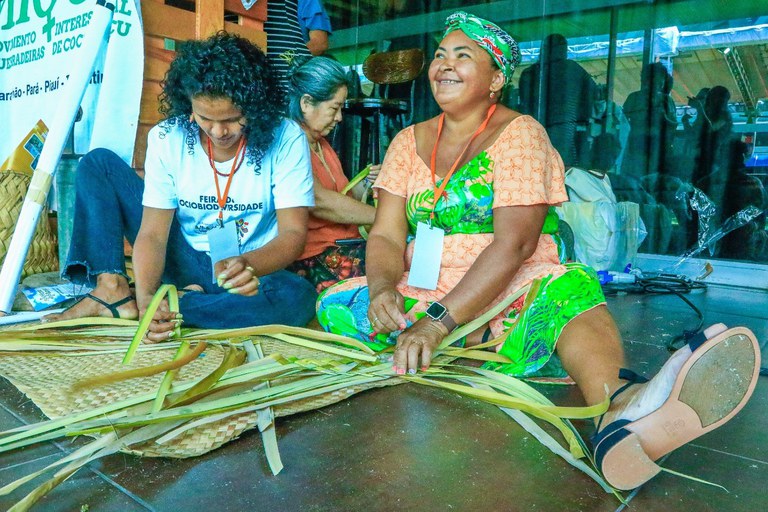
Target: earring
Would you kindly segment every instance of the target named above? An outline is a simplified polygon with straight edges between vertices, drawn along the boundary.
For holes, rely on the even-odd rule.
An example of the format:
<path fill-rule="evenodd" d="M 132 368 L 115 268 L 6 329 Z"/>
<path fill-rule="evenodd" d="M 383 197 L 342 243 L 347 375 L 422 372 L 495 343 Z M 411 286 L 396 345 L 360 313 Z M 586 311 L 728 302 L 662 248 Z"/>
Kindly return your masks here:
<path fill-rule="evenodd" d="M 497 94 L 493 91 L 490 91 L 489 97 L 492 101 L 495 97 L 495 94 Z"/>

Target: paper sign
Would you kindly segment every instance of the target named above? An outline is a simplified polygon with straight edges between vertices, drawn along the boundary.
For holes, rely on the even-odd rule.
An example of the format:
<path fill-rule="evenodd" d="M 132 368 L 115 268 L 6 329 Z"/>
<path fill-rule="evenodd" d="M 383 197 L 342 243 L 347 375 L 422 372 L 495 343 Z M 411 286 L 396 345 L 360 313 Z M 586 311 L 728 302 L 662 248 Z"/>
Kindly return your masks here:
<path fill-rule="evenodd" d="M 213 283 L 217 282 L 214 268 L 216 263 L 220 261 L 240 254 L 239 240 L 236 222 L 225 222 L 222 227 L 212 229 L 207 232 L 212 266 Z"/>
<path fill-rule="evenodd" d="M 432 227 L 428 223 L 420 222 L 417 226 L 415 241 L 414 252 L 407 285 L 415 287 L 432 290 L 436 289 L 438 280 L 443 248 L 443 242 L 445 234 L 441 228 Z"/>

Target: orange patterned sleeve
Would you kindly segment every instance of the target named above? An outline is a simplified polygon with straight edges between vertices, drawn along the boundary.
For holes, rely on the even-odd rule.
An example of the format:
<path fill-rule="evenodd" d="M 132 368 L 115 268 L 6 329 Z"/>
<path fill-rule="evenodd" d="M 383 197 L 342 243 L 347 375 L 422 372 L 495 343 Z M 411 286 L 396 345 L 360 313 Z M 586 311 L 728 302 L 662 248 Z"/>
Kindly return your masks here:
<path fill-rule="evenodd" d="M 568 200 L 564 180 L 564 167 L 561 157 L 552 145 L 543 127 L 530 116 L 522 116 L 513 120 L 501 134 L 493 147 L 493 151 L 489 156 L 493 159 L 494 199 L 493 207 L 518 206 L 541 204 L 555 205 Z"/>
<path fill-rule="evenodd" d="M 416 157 L 414 132 L 413 125 L 400 131 L 391 142 L 385 155 L 379 175 L 374 183 L 373 187 L 385 190 L 395 195 L 407 198 L 407 186 L 414 162 Z"/>

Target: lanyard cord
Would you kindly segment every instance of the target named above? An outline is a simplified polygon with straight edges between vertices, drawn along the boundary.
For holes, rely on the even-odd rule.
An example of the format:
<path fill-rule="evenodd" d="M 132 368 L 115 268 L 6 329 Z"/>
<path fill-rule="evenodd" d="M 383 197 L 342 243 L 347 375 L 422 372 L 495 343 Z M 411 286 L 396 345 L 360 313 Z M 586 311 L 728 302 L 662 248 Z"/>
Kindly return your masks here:
<path fill-rule="evenodd" d="M 225 175 L 216 169 L 213 157 L 213 150 L 210 137 L 207 137 L 207 144 L 209 164 L 214 172 L 213 176 L 216 188 L 217 202 L 220 208 L 218 217 L 220 225 L 223 221 L 223 211 L 226 205 L 227 200 L 232 179 L 234 175 L 240 167 L 245 157 L 245 137 L 241 137 L 231 168 L 230 173 Z M 221 193 L 217 175 L 228 176 L 223 195 Z"/>
<path fill-rule="evenodd" d="M 328 177 L 332 180 L 334 187 L 336 187 L 337 183 L 336 179 L 333 174 L 325 158 L 324 150 L 322 145 L 318 140 L 317 145 L 320 148 L 316 151 L 310 143 L 310 146 L 313 156 L 318 159 L 321 163 Z"/>
<path fill-rule="evenodd" d="M 495 102 L 489 109 L 485 119 L 471 137 L 462 151 L 457 158 L 447 174 L 443 179 L 442 184 L 438 188 L 436 182 L 436 160 L 438 145 L 444 122 L 445 113 L 441 114 L 438 121 L 437 135 L 430 159 L 430 165 L 431 177 L 434 189 L 434 199 L 430 214 L 430 220 L 434 219 L 434 213 L 438 200 L 442 196 L 451 177 L 470 146 L 477 136 L 485 130 L 496 108 Z"/>

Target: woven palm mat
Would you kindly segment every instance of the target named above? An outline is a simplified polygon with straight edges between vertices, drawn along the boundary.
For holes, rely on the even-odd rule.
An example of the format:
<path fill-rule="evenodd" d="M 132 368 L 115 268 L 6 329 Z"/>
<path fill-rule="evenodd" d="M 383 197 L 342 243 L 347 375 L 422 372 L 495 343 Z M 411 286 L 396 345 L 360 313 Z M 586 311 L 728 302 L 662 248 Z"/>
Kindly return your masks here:
<path fill-rule="evenodd" d="M 158 391 L 163 374 L 73 391 L 71 385 L 84 378 L 126 370 L 122 365 L 123 353 L 68 356 L 58 353 L 50 354 L 38 352 L 28 355 L 17 353 L 0 352 L 0 373 L 39 407 L 46 416 L 53 419 L 75 413 L 85 411 L 140 395 Z M 124 451 L 146 456 L 185 458 L 204 454 L 236 438 L 243 432 L 255 427 L 258 416 L 256 412 L 248 412 L 192 428 L 161 446 L 153 441 L 128 447 Z M 343 400 L 363 390 L 402 383 L 402 379 L 389 379 L 382 381 L 345 388 L 314 397 L 273 407 L 274 416 L 279 417 L 320 408 Z M 181 368 L 174 379 L 175 383 L 199 380 L 214 371 L 223 360 L 224 349 L 210 344 L 199 358 Z M 252 341 L 260 344 L 265 355 L 278 353 L 288 357 L 326 359 L 335 357 L 328 353 L 296 346 L 267 336 L 255 336 Z M 154 365 L 171 360 L 178 349 L 172 347 L 166 350 L 138 351 L 130 368 Z"/>

